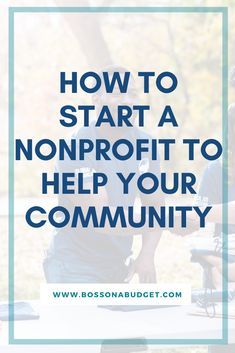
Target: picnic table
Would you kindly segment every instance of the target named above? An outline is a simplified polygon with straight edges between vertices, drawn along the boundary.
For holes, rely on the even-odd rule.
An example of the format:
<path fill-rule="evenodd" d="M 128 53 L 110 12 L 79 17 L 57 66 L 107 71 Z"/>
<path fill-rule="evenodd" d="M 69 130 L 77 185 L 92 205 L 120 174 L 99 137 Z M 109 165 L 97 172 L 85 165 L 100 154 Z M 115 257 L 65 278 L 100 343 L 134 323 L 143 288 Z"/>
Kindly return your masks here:
<path fill-rule="evenodd" d="M 33 306 L 40 311 L 40 320 L 15 321 L 14 325 L 15 335 L 15 339 L 59 339 L 63 338 L 76 339 L 80 338 L 84 339 L 95 338 L 107 340 L 110 339 L 138 339 L 140 344 L 136 345 L 122 345 L 118 346 L 108 345 L 101 342 L 99 345 L 66 345 L 66 350 L 64 345 L 33 345 L 33 353 L 63 352 L 70 353 L 76 352 L 93 353 L 103 352 L 110 353 L 112 352 L 123 353 L 146 351 L 149 347 L 156 349 L 160 347 L 163 348 L 163 345 L 147 345 L 147 339 L 217 339 L 222 337 L 222 320 L 219 318 L 213 318 L 189 315 L 189 307 L 185 306 L 159 308 L 150 310 L 132 311 L 127 312 L 113 311 L 97 307 L 73 306 L 61 306 L 39 307 L 39 302 L 34 302 Z M 28 345 L 16 345 L 7 347 L 8 337 L 8 323 L 3 321 L 0 336 L 0 347 L 4 346 L 4 353 L 23 353 L 32 352 L 32 346 Z M 222 347 L 220 344 L 220 352 L 232 352 L 231 348 L 235 342 L 235 320 L 229 320 L 229 345 Z M 216 346 L 211 351 L 216 352 Z"/>

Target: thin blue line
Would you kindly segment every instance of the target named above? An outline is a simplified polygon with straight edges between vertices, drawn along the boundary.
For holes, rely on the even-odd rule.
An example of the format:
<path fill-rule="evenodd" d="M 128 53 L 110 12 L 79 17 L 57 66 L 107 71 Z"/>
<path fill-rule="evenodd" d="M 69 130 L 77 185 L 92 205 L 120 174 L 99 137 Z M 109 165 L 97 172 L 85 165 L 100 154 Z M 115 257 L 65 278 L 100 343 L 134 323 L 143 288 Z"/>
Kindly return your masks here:
<path fill-rule="evenodd" d="M 172 344 L 179 345 L 206 345 L 210 344 L 217 345 L 225 345 L 226 341 L 222 339 L 163 339 L 146 339 L 141 339 L 84 339 L 12 339 L 11 344 L 21 345 L 19 344 L 31 344 L 29 345 L 37 344 L 50 345 L 61 344 L 66 345 L 83 344 L 96 345 L 100 344 L 105 345 L 128 345 L 153 344 L 164 344 L 168 345 Z"/>
<path fill-rule="evenodd" d="M 223 314 L 223 337 L 228 343 L 228 249 L 228 183 L 228 12 L 227 10 L 223 12 L 222 23 L 222 31 L 223 37 L 222 50 L 223 54 L 222 63 L 222 105 L 223 109 L 222 113 L 223 121 L 222 135 L 223 145 L 223 162 L 222 183 L 223 193 L 222 200 L 223 204 L 222 217 L 223 223 L 222 227 L 223 239 L 223 245 L 224 243 L 222 258 L 222 269 L 223 277 L 222 281 L 223 291 L 223 306 L 222 310 Z"/>
<path fill-rule="evenodd" d="M 14 339 L 14 12 L 9 11 L 9 343 L 13 337 Z"/>
<path fill-rule="evenodd" d="M 112 12 L 141 13 L 139 12 L 146 13 L 156 12 L 161 13 L 210 13 L 208 12 L 215 13 L 221 13 L 225 11 L 226 7 L 11 7 L 10 9 L 15 12 L 25 12 L 29 13 L 31 12 L 35 13 L 44 12 L 50 12 L 59 13 L 63 12 L 67 13 L 74 12 L 91 12 L 93 13 Z"/>

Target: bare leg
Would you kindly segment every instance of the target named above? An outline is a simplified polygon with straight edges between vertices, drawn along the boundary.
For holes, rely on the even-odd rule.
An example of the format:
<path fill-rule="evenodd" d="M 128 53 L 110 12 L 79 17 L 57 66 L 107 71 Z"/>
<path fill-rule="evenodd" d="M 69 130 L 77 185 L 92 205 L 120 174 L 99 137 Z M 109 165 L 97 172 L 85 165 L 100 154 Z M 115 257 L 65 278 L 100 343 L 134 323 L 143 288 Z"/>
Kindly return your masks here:
<path fill-rule="evenodd" d="M 215 289 L 221 289 L 222 287 L 222 275 L 220 271 L 217 267 L 213 267 L 211 271 L 213 286 L 214 284 Z"/>
<path fill-rule="evenodd" d="M 212 269 L 212 280 L 214 285 L 216 289 L 221 289 L 222 287 L 222 259 L 218 257 L 211 255 L 207 255 L 209 256 L 204 256 L 204 258 L 207 262 L 213 266 Z M 229 289 L 231 290 L 235 290 L 235 263 L 231 263 L 233 264 L 228 264 L 228 281 L 232 283 L 229 283 Z"/>
<path fill-rule="evenodd" d="M 219 257 L 211 255 L 205 255 L 207 256 L 203 256 L 203 257 L 208 263 L 217 268 L 221 270 L 222 268 L 222 259 Z"/>

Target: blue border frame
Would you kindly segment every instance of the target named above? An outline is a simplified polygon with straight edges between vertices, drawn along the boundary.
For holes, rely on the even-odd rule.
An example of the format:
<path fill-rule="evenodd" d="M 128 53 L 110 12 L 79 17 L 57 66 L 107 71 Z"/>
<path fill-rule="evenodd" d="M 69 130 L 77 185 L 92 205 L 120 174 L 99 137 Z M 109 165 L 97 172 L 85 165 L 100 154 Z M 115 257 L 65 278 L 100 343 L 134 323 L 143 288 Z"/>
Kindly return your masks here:
<path fill-rule="evenodd" d="M 223 157 L 223 166 L 227 166 L 228 153 L 227 152 L 227 142 L 228 124 L 227 120 L 228 100 L 228 7 L 10 7 L 9 10 L 9 303 L 14 304 L 14 14 L 17 13 L 85 13 L 119 13 L 123 12 L 130 13 L 222 13 L 222 33 L 223 37 L 222 50 L 222 117 L 223 125 L 222 129 Z M 142 339 L 43 339 L 14 339 L 14 307 L 12 304 L 9 309 L 9 344 L 52 345 L 61 344 L 71 345 L 80 344 L 94 344 L 135 345 L 144 343 Z M 228 295 L 227 290 L 228 256 L 227 252 L 223 250 L 223 297 L 224 301 L 223 308 L 222 339 L 145 339 L 146 344 L 177 345 L 209 345 L 228 344 L 228 321 L 227 317 L 228 311 L 227 297 Z M 228 173 L 227 168 L 223 168 L 223 186 L 223 203 L 227 206 L 228 198 Z M 223 231 L 225 243 L 227 242 L 228 226 L 228 207 L 223 205 Z"/>

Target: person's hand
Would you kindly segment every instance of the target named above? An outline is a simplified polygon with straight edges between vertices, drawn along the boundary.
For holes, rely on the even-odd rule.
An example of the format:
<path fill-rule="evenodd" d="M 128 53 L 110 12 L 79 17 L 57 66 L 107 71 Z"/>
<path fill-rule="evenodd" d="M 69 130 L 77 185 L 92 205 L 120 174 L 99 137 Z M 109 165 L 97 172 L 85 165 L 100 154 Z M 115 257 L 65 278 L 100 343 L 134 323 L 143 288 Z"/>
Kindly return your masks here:
<path fill-rule="evenodd" d="M 151 255 L 145 254 L 140 254 L 137 258 L 137 259 L 132 262 L 130 266 L 128 274 L 125 280 L 125 282 L 130 282 L 134 275 L 137 274 L 139 277 L 139 282 L 142 283 L 156 283 L 156 271 L 154 261 L 154 257 L 151 253 Z"/>

